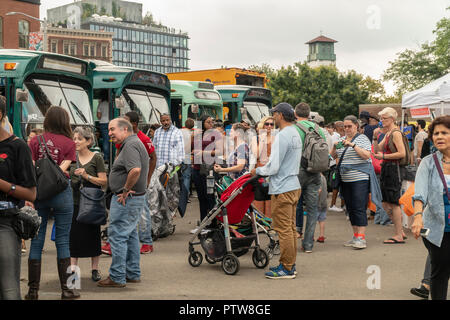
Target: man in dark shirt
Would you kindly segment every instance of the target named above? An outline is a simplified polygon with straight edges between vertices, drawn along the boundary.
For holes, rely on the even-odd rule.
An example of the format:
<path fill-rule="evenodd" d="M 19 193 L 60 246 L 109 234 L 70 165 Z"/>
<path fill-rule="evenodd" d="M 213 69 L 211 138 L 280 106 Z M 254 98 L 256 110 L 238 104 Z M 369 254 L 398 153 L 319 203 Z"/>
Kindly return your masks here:
<path fill-rule="evenodd" d="M 108 237 L 111 248 L 112 260 L 108 278 L 98 282 L 99 287 L 125 287 L 127 282 L 140 282 L 140 256 L 137 226 L 144 205 L 149 165 L 149 157 L 146 149 L 133 130 L 131 123 L 124 118 L 113 119 L 109 124 L 109 135 L 114 144 L 121 144 L 121 150 L 112 167 L 109 178 L 109 187 L 114 194 L 111 201 L 110 214 L 110 223 L 108 229 Z"/>

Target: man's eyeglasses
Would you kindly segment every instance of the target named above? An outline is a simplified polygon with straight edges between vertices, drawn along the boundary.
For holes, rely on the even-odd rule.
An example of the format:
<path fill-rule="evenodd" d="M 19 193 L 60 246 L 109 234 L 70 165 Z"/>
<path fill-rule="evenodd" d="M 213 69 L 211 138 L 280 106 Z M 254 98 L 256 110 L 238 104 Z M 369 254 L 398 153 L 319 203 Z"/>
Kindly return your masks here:
<path fill-rule="evenodd" d="M 352 125 L 345 125 L 343 126 L 345 129 L 349 129 L 353 127 Z"/>
<path fill-rule="evenodd" d="M 274 123 L 265 122 L 264 125 L 267 126 L 274 126 Z"/>

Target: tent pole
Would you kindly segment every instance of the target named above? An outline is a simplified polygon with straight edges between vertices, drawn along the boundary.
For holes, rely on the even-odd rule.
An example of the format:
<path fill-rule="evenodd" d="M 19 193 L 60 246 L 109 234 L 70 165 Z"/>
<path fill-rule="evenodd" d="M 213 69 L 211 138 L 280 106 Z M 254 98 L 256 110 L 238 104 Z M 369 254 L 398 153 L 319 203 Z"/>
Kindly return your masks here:
<path fill-rule="evenodd" d="M 444 114 L 444 101 L 441 101 L 441 116 L 445 115 Z"/>
<path fill-rule="evenodd" d="M 402 115 L 401 126 L 401 130 L 403 133 L 404 126 L 405 110 L 406 109 L 402 108 Z"/>

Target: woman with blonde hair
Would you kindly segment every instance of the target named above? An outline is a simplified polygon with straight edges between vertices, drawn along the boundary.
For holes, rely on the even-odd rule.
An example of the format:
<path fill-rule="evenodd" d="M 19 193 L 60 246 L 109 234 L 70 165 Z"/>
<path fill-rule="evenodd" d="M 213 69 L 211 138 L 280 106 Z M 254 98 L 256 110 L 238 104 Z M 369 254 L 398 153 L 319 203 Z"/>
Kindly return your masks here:
<path fill-rule="evenodd" d="M 401 179 L 399 161 L 407 155 L 403 141 L 402 133 L 396 125 L 396 120 L 398 116 L 397 112 L 392 108 L 388 107 L 379 112 L 383 126 L 387 131 L 382 141 L 376 146 L 376 150 L 374 156 L 376 159 L 383 160 L 381 167 L 381 175 L 380 180 L 383 202 L 383 206 L 385 210 L 389 215 L 394 224 L 395 230 L 395 235 L 383 242 L 386 244 L 401 244 L 405 243 L 404 238 L 404 234 L 402 226 L 402 212 L 399 203 L 399 199 L 401 195 Z"/>
<path fill-rule="evenodd" d="M 265 165 L 268 161 L 271 153 L 271 147 L 275 138 L 273 130 L 275 129 L 275 122 L 273 116 L 267 116 L 262 118 L 257 127 L 258 134 L 255 138 L 252 144 L 252 153 L 256 155 L 256 167 L 261 167 Z M 262 201 L 258 201 L 254 200 L 253 205 L 259 212 L 263 213 L 266 217 L 271 218 L 271 200 Z"/>

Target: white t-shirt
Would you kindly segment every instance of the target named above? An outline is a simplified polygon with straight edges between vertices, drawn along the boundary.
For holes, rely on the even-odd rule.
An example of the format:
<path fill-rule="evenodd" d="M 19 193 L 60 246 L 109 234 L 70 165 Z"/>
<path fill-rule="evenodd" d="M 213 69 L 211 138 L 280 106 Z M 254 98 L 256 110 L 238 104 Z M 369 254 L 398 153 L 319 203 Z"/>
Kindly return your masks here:
<path fill-rule="evenodd" d="M 97 112 L 101 112 L 101 117 L 99 120 L 100 124 L 109 123 L 109 103 L 106 101 L 102 101 L 98 106 Z"/>
<path fill-rule="evenodd" d="M 420 154 L 418 154 L 418 149 L 417 151 L 418 146 L 418 142 L 423 142 L 428 136 L 427 132 L 423 131 L 420 131 L 416 136 L 414 142 L 414 156 L 416 157 L 420 157 Z"/>

